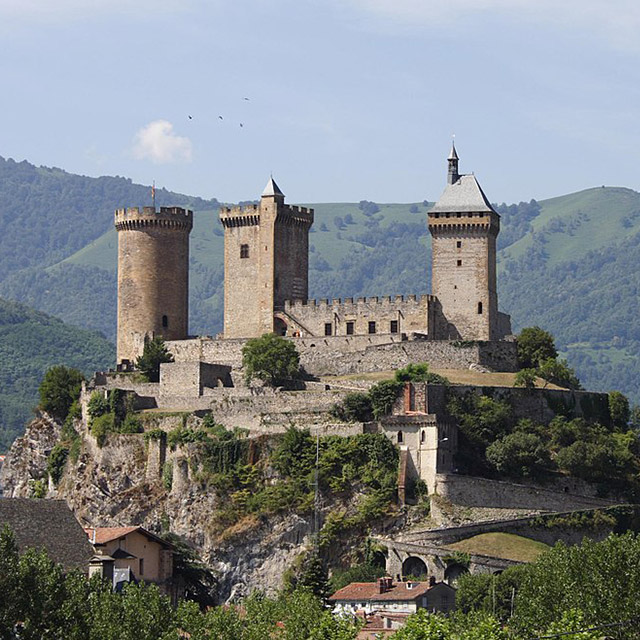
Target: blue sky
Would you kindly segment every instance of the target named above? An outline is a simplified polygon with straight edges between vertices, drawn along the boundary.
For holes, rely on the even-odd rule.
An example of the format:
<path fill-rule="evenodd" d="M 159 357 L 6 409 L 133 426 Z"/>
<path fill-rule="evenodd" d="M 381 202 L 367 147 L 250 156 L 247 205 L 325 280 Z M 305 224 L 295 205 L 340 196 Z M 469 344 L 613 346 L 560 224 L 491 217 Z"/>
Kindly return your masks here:
<path fill-rule="evenodd" d="M 122 175 L 139 182 L 230 202 L 258 197 L 271 171 L 290 202 L 352 201 L 407 202 L 438 198 L 444 186 L 451 136 L 454 132 L 463 172 L 475 172 L 491 201 L 542 199 L 602 184 L 640 189 L 640 81 L 640 3 L 635 0 L 52 0 L 0 0 L 0 77 L 2 81 L 0 155 L 88 175 Z"/>

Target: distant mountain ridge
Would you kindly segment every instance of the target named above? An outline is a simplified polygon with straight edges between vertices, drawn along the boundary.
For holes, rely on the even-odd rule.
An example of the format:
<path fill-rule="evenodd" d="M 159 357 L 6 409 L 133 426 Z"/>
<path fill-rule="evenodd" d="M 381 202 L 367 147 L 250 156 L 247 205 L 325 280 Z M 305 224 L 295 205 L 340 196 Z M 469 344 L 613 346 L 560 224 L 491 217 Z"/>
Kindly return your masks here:
<path fill-rule="evenodd" d="M 587 387 L 598 391 L 618 388 L 640 403 L 640 393 L 634 380 L 639 379 L 640 326 L 639 318 L 640 260 L 637 237 L 640 232 L 640 193 L 620 187 L 599 187 L 547 200 L 498 206 L 502 229 L 499 238 L 499 292 L 501 309 L 512 315 L 515 330 L 538 323 L 556 336 L 558 344 Z M 113 341 L 115 328 L 117 238 L 113 225 L 113 210 L 119 206 L 150 204 L 149 188 L 122 178 L 89 178 L 0 158 L 0 254 L 12 267 L 0 272 L 0 294 L 59 317 L 72 324 L 97 329 Z M 301 203 L 315 208 L 315 221 L 310 238 L 310 297 L 318 298 L 427 293 L 430 247 L 425 218 L 431 202 L 410 204 L 350 203 Z M 190 327 L 192 334 L 214 335 L 221 330 L 223 297 L 223 233 L 217 216 L 218 202 L 158 190 L 157 204 L 187 206 L 194 209 L 194 229 L 191 236 Z"/>

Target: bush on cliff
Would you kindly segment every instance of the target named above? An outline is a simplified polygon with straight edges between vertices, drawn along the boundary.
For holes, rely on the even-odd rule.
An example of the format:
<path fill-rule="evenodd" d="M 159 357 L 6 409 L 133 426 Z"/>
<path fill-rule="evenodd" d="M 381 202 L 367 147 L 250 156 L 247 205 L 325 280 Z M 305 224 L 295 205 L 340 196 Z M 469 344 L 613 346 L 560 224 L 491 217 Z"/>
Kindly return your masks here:
<path fill-rule="evenodd" d="M 84 378 L 83 374 L 79 370 L 58 365 L 47 370 L 39 388 L 40 404 L 41 409 L 61 421 L 65 420 L 73 403 L 78 400 Z"/>
<path fill-rule="evenodd" d="M 281 337 L 271 333 L 265 334 L 259 338 L 249 339 L 242 350 L 244 372 L 247 383 L 256 378 L 271 386 L 276 386 L 296 377 L 299 370 L 299 355 L 293 343 Z"/>

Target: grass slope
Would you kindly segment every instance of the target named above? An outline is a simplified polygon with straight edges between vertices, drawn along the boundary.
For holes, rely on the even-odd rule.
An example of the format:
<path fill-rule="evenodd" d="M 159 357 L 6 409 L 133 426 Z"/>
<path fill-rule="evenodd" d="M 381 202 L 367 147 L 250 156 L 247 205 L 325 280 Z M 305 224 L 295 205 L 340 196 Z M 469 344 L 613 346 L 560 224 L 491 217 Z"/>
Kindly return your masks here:
<path fill-rule="evenodd" d="M 447 546 L 447 548 L 471 554 L 477 554 L 523 562 L 534 562 L 540 554 L 549 549 L 549 545 L 514 534 L 498 532 L 480 534 Z"/>

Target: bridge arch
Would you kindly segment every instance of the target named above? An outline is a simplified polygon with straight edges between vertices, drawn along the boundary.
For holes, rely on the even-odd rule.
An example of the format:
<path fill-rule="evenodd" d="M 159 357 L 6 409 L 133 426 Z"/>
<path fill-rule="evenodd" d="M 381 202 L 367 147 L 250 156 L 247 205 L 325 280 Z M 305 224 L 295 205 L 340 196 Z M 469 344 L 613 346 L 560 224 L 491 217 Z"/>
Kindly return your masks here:
<path fill-rule="evenodd" d="M 415 556 L 408 556 L 402 564 L 402 576 L 412 576 L 417 578 L 426 577 L 428 574 L 427 564 L 420 558 Z"/>

